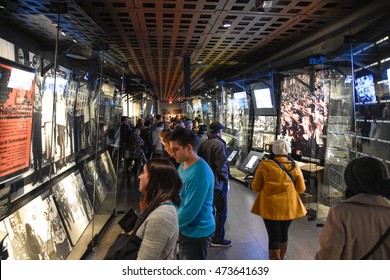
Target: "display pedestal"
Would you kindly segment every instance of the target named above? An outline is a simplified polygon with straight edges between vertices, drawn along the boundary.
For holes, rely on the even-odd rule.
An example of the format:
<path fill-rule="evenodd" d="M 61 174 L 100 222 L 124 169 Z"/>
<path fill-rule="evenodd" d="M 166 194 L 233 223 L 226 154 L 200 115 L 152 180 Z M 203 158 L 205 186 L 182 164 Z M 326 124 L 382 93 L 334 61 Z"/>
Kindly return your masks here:
<path fill-rule="evenodd" d="M 319 215 L 319 207 L 318 203 L 320 200 L 319 195 L 321 192 L 323 177 L 324 167 L 317 165 L 318 164 L 304 162 L 296 161 L 296 163 L 302 171 L 305 180 L 306 188 L 305 193 L 301 195 L 301 198 L 306 207 L 308 211 L 308 219 L 313 220 L 317 219 Z"/>

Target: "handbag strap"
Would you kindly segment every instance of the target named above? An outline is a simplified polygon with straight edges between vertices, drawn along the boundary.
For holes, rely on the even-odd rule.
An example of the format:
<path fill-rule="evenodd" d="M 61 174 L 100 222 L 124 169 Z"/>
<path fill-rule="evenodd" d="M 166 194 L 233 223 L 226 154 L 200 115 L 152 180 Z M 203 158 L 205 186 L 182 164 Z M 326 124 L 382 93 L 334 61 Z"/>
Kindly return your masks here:
<path fill-rule="evenodd" d="M 361 258 L 361 260 L 367 260 L 377 249 L 385 240 L 390 234 L 390 226 L 387 230 L 381 237 L 378 241 L 368 253 Z"/>
<path fill-rule="evenodd" d="M 272 159 L 281 169 L 285 171 L 288 176 L 289 176 L 291 180 L 294 184 L 295 186 L 295 181 L 293 177 L 288 171 L 280 162 L 275 159 Z"/>

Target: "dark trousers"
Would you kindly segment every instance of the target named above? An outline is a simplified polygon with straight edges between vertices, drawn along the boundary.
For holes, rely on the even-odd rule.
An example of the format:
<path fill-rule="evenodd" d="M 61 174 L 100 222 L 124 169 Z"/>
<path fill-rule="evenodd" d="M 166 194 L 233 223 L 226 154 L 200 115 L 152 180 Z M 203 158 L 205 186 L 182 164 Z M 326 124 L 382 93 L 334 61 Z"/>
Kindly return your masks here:
<path fill-rule="evenodd" d="M 288 230 L 292 222 L 292 220 L 279 221 L 277 220 L 271 220 L 263 219 L 268 234 L 269 240 L 269 250 L 275 250 L 280 249 L 280 243 L 284 243 L 288 241 Z"/>
<path fill-rule="evenodd" d="M 83 121 L 84 117 L 82 116 L 75 116 L 74 119 L 74 141 L 75 152 L 78 153 L 82 147 L 82 139 L 83 125 Z"/>
<path fill-rule="evenodd" d="M 216 189 L 214 191 L 214 201 L 213 199 L 214 207 L 214 214 L 216 226 L 216 229 L 214 235 L 212 239 L 212 243 L 219 243 L 224 240 L 225 234 L 225 225 L 227 218 L 227 203 L 228 183 L 224 184 L 222 190 Z"/>
<path fill-rule="evenodd" d="M 181 234 L 180 233 L 179 245 L 179 249 L 180 259 L 183 260 L 207 260 L 208 249 L 210 245 L 211 239 L 211 235 L 209 236 L 198 238 L 193 238 L 185 236 Z"/>

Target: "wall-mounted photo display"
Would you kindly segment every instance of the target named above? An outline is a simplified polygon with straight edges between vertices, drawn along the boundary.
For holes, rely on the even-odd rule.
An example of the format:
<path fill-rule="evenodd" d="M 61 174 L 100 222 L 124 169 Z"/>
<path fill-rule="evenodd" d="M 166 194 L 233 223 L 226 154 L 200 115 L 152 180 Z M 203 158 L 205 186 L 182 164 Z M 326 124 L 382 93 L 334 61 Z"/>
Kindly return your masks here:
<path fill-rule="evenodd" d="M 266 152 L 270 152 L 268 151 L 270 150 L 265 147 L 270 146 L 272 147 L 272 145 L 275 140 L 275 135 L 273 134 L 264 134 L 263 142 L 264 144 L 264 149 Z"/>
<path fill-rule="evenodd" d="M 89 102 L 90 94 L 90 89 L 88 84 L 86 80 L 81 80 L 78 86 L 74 116 L 74 127 L 75 135 L 74 133 L 75 143 L 75 151 L 77 152 L 84 148 L 89 147 L 91 142 L 91 133 L 90 118 L 90 106 Z"/>
<path fill-rule="evenodd" d="M 54 202 L 52 196 L 44 198 L 41 195 L 8 217 L 4 221 L 8 234 L 9 241 L 8 245 L 9 259 L 20 260 L 65 260 L 72 248 Z"/>
<path fill-rule="evenodd" d="M 226 130 L 233 130 L 233 106 L 232 95 L 230 94 L 226 94 L 226 100 L 224 104 L 225 108 L 226 108 L 225 117 L 225 123 L 223 124 Z"/>
<path fill-rule="evenodd" d="M 25 66 L 29 66 L 29 60 L 28 51 L 27 51 L 20 46 L 15 45 L 14 47 L 15 49 L 15 62 L 16 62 L 21 65 Z"/>
<path fill-rule="evenodd" d="M 355 112 L 357 152 L 361 155 L 370 155 L 382 159 L 386 161 L 390 161 L 390 151 L 389 147 L 390 141 L 390 94 L 389 85 L 390 63 L 384 52 L 380 57 L 370 55 L 373 48 L 380 45 L 380 49 L 388 43 L 388 36 L 386 34 L 369 47 L 367 47 L 363 44 L 356 53 L 357 57 L 364 59 L 364 64 L 373 67 L 358 67 L 354 69 L 355 101 Z"/>
<path fill-rule="evenodd" d="M 265 128 L 265 116 L 255 116 L 254 123 L 254 132 L 264 132 Z"/>
<path fill-rule="evenodd" d="M 106 80 L 104 80 L 101 85 L 101 89 L 104 95 L 111 99 L 114 97 L 115 91 L 115 85 L 112 81 Z"/>
<path fill-rule="evenodd" d="M 103 203 L 107 196 L 107 188 L 106 186 L 101 179 L 101 177 L 97 170 L 96 165 L 96 161 L 92 160 L 87 163 L 83 166 L 82 176 L 84 180 L 87 191 L 92 202 L 95 198 L 97 199 L 99 204 L 96 204 L 96 199 L 95 202 L 95 210 L 97 209 L 97 205 L 100 205 L 99 206 Z"/>
<path fill-rule="evenodd" d="M 265 150 L 265 145 L 268 144 L 272 144 L 275 136 L 274 124 L 272 122 L 276 121 L 276 117 L 255 116 L 254 131 L 253 137 L 252 140 L 252 148 L 255 149 Z"/>
<path fill-rule="evenodd" d="M 98 160 L 98 170 L 105 185 L 107 190 L 111 191 L 114 186 L 116 186 L 116 181 L 117 179 L 114 167 L 110 156 L 108 151 L 105 151 L 105 152 L 101 154 L 99 159 Z"/>
<path fill-rule="evenodd" d="M 253 134 L 252 143 L 252 147 L 255 149 L 264 149 L 264 140 L 263 133 L 255 133 Z"/>
<path fill-rule="evenodd" d="M 70 150 L 70 154 L 72 154 L 76 153 L 75 144 L 75 124 L 74 115 L 75 107 L 76 93 L 78 85 L 78 83 L 77 79 L 73 79 L 71 74 L 70 79 L 70 80 L 67 87 L 65 91 L 65 101 L 66 123 L 66 137 L 68 141 L 66 147 Z"/>
<path fill-rule="evenodd" d="M 314 81 L 310 80 L 311 75 L 299 73 L 295 74 L 294 77 L 284 77 L 282 84 L 282 90 L 280 111 L 281 115 L 280 120 L 280 134 L 287 140 L 291 142 L 292 150 L 292 155 L 304 156 L 319 159 L 325 158 L 325 148 L 326 144 L 323 136 L 325 132 L 325 128 L 328 118 L 328 104 L 330 89 L 330 71 L 324 71 L 316 71 L 314 74 Z M 312 92 L 310 86 L 312 84 L 315 84 Z"/>
<path fill-rule="evenodd" d="M 264 131 L 270 133 L 274 134 L 276 133 L 275 128 L 276 130 L 276 123 L 277 119 L 276 116 L 266 116 L 265 118 Z"/>
<path fill-rule="evenodd" d="M 71 142 L 66 130 L 67 126 L 66 99 L 65 96 L 66 89 L 69 81 L 70 71 L 60 66 L 56 73 L 56 77 L 54 77 L 54 69 L 50 69 L 45 75 L 43 79 L 42 90 L 42 119 L 41 123 L 43 131 L 42 143 L 44 158 L 48 161 L 53 160 L 58 163 L 58 167 L 62 167 L 66 165 L 66 156 L 70 155 L 71 151 L 69 142 Z M 53 116 L 53 109 L 56 112 L 54 120 Z M 54 96 L 56 102 L 54 103 Z"/>
<path fill-rule="evenodd" d="M 91 203 L 79 172 L 78 171 L 67 176 L 53 187 L 54 198 L 59 210 L 61 216 L 64 221 L 65 227 L 70 237 L 71 243 L 75 245 L 93 217 L 93 211 Z"/>

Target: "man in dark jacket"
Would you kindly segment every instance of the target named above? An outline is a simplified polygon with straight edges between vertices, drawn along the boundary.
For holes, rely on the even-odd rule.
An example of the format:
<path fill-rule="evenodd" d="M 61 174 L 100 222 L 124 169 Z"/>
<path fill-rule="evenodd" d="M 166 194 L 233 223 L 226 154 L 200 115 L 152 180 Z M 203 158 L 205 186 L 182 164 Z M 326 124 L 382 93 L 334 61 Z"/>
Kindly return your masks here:
<path fill-rule="evenodd" d="M 208 163 L 214 174 L 215 179 L 214 196 L 214 204 L 215 214 L 216 230 L 212 240 L 211 245 L 215 247 L 228 247 L 232 245 L 231 241 L 225 239 L 225 230 L 224 228 L 227 217 L 227 195 L 228 191 L 229 169 L 227 158 L 227 154 L 226 145 L 222 138 L 221 138 L 223 126 L 218 122 L 214 122 L 210 124 L 210 132 L 207 140 L 203 141 L 198 150 L 198 155 L 200 156 Z"/>

